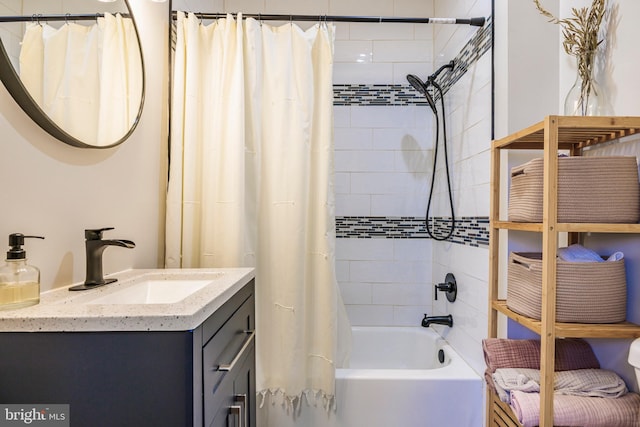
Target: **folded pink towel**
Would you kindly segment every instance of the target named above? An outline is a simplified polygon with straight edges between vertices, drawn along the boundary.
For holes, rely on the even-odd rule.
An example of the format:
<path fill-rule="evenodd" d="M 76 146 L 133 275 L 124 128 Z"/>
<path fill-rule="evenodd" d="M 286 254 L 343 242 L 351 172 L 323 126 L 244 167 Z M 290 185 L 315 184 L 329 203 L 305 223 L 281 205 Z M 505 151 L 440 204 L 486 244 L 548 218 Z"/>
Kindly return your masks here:
<path fill-rule="evenodd" d="M 554 425 L 559 426 L 606 427 L 640 427 L 640 395 L 633 393 L 628 393 L 618 398 L 610 399 L 595 397 L 586 397 L 554 394 Z M 511 406 L 519 422 L 525 427 L 534 427 L 539 425 L 540 401 L 540 394 L 517 391 L 511 391 Z"/>
<path fill-rule="evenodd" d="M 531 339 L 486 338 L 482 342 L 484 356 L 487 367 L 485 374 L 485 380 L 490 387 L 495 389 L 492 378 L 493 372 L 499 368 L 523 368 L 540 369 L 540 341 Z M 583 339 L 557 339 L 555 346 L 555 371 L 561 371 L 578 369 L 601 368 L 599 363 L 589 344 Z"/>
<path fill-rule="evenodd" d="M 540 340 L 487 338 L 482 341 L 484 356 L 488 370 L 492 373 L 499 368 L 523 368 L 540 369 Z M 595 368 L 601 368 L 599 363 L 589 344 L 581 339 L 557 339 L 555 345 L 555 371 Z"/>

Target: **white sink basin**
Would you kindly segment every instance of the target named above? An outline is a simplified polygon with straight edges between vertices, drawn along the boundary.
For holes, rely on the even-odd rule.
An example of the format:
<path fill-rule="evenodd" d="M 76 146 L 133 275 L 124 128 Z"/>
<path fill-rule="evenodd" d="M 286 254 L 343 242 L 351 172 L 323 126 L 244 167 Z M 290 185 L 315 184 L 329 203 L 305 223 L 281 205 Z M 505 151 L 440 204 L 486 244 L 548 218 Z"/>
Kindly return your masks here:
<path fill-rule="evenodd" d="M 214 281 L 215 277 L 206 277 L 163 278 L 160 276 L 134 279 L 129 283 L 123 282 L 117 290 L 101 295 L 86 302 L 88 304 L 99 304 L 103 305 L 110 304 L 170 304 L 179 302 L 183 300 Z"/>

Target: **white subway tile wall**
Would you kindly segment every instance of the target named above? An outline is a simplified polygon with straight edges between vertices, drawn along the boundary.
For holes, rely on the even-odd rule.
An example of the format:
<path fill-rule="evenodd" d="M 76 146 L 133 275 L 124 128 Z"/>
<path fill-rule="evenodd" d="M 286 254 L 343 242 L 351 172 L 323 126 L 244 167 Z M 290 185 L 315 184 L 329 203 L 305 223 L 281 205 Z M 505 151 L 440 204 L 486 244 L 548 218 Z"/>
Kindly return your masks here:
<path fill-rule="evenodd" d="M 337 239 L 336 256 L 338 260 L 338 277 L 344 302 L 352 324 L 365 325 L 418 325 L 431 300 L 430 271 L 431 241 L 427 239 L 390 239 L 384 238 L 362 239 L 342 239 Z"/>
<path fill-rule="evenodd" d="M 335 106 L 335 118 L 336 212 L 337 217 L 420 217 L 424 215 L 432 161 L 433 117 L 421 98 L 417 99 L 424 105 L 356 105 Z M 341 265 L 339 281 L 350 322 L 355 325 L 418 325 L 424 313 L 431 310 L 431 241 L 427 239 L 393 239 L 383 238 L 338 238 L 336 258 Z M 401 85 L 415 97 L 415 93 L 407 84 L 406 75 L 410 73 L 426 78 L 433 70 L 433 26 L 420 24 L 339 24 L 349 29 L 340 33 L 346 38 L 336 40 L 334 72 L 334 85 Z M 406 1 L 388 2 L 388 10 L 371 9 L 355 2 L 340 12 L 364 15 L 433 16 L 433 3 L 428 1 Z"/>
<path fill-rule="evenodd" d="M 451 88 L 445 96 L 448 128 L 454 204 L 457 216 L 465 217 L 488 218 L 489 214 L 490 151 L 492 114 L 491 109 L 491 53 L 487 52 L 468 66 L 468 70 Z M 487 305 L 488 285 L 488 248 L 484 246 L 477 247 L 446 242 L 433 242 L 432 279 L 434 283 L 442 282 L 449 271 L 455 275 L 459 290 L 457 302 L 451 303 L 440 297 L 433 307 L 433 314 L 453 314 L 454 328 L 437 327 L 451 344 L 478 373 L 483 373 L 485 366 L 480 341 L 487 336 L 488 309 Z M 458 54 L 461 48 L 472 36 L 476 29 L 462 26 L 434 25 L 434 54 L 436 66 L 446 62 Z M 491 16 L 491 0 L 467 0 L 463 1 L 436 1 L 434 14 L 442 16 Z M 443 179 L 436 182 L 435 215 L 448 217 L 448 198 Z"/>

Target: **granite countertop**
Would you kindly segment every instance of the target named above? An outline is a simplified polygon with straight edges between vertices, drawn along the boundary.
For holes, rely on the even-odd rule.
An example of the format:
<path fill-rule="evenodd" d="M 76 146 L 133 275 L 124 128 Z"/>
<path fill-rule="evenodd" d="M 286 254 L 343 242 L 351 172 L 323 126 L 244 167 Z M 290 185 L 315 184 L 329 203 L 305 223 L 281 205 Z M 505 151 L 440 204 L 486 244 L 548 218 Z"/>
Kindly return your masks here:
<path fill-rule="evenodd" d="M 71 292 L 67 289 L 73 285 L 41 293 L 40 304 L 20 309 L 0 311 L 0 332 L 53 332 L 98 331 L 181 331 L 194 329 L 202 323 L 232 296 L 255 276 L 253 268 L 213 268 L 208 269 L 133 269 L 105 276 L 105 278 L 118 278 L 117 282 L 106 285 L 91 290 Z M 180 301 L 173 303 L 119 304 L 118 303 L 102 304 L 92 301 L 129 287 L 141 277 L 159 277 L 163 280 L 211 280 L 211 282 Z"/>

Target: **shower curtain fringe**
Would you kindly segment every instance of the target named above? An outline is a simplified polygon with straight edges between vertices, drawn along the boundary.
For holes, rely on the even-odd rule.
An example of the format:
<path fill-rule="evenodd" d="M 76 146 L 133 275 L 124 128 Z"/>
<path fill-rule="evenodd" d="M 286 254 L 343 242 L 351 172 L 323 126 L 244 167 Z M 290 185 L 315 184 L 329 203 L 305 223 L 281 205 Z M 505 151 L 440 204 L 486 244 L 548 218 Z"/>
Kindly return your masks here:
<path fill-rule="evenodd" d="M 422 23 L 427 24 L 460 24 L 480 27 L 484 26 L 486 20 L 485 17 L 464 18 L 430 18 L 410 17 L 356 16 L 315 15 L 275 14 L 247 14 L 243 13 L 242 18 L 253 18 L 260 21 L 295 21 L 328 22 L 376 23 L 409 23 L 418 24 Z M 226 18 L 228 13 L 210 13 L 198 12 L 193 14 L 200 19 L 213 19 Z M 177 11 L 172 11 L 172 18 L 177 20 Z"/>
<path fill-rule="evenodd" d="M 327 412 L 336 411 L 336 402 L 335 395 L 331 395 L 319 390 L 305 390 L 296 396 L 287 395 L 283 389 L 267 389 L 256 392 L 260 399 L 259 408 L 263 408 L 268 396 L 273 406 L 278 403 L 285 408 L 287 414 L 299 414 L 301 410 L 301 406 L 303 399 L 308 406 L 318 406 L 318 401 L 321 400 L 323 409 Z"/>

